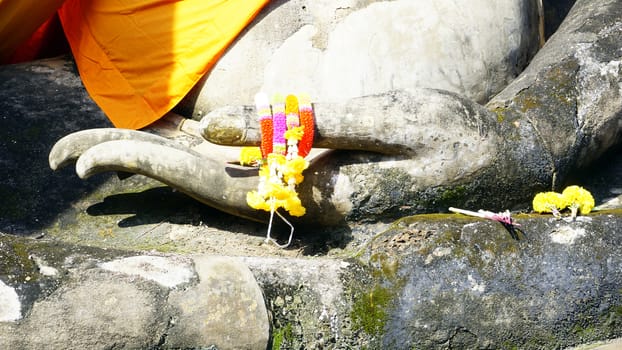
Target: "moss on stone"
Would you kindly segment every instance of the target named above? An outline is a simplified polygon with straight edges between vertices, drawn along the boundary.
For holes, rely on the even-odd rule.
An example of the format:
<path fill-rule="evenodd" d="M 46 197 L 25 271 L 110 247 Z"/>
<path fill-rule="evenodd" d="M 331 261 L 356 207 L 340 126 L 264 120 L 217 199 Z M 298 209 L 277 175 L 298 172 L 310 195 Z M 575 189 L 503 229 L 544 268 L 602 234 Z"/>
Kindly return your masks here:
<path fill-rule="evenodd" d="M 561 64 L 546 72 L 545 78 L 553 82 L 558 89 L 571 89 L 571 90 L 575 89 L 576 79 L 575 73 L 578 69 L 579 65 L 576 59 L 569 59 L 571 60 L 566 60 Z"/>
<path fill-rule="evenodd" d="M 459 200 L 463 199 L 467 191 L 465 186 L 455 186 L 457 187 L 449 188 L 445 189 L 441 194 L 439 200 L 442 202 L 446 202 L 450 203 Z"/>
<path fill-rule="evenodd" d="M 393 301 L 394 295 L 390 288 L 385 287 L 379 284 L 374 284 L 369 290 L 361 291 L 355 301 L 351 313 L 351 318 L 355 329 L 362 330 L 368 334 L 377 336 L 382 334 L 389 314 L 388 309 Z"/>
<path fill-rule="evenodd" d="M 395 305 L 396 300 L 399 296 L 405 284 L 404 278 L 399 275 L 400 263 L 399 255 L 395 255 L 393 251 L 381 249 L 371 254 L 365 262 L 359 261 L 361 267 L 367 270 L 368 280 L 364 281 L 357 280 L 352 286 L 352 291 L 353 301 L 350 315 L 353 330 L 359 330 L 370 336 L 378 342 L 386 330 L 386 325 Z"/>
<path fill-rule="evenodd" d="M 271 350 L 278 350 L 282 348 L 282 346 L 286 346 L 293 338 L 293 332 L 291 324 L 288 323 L 282 327 L 273 330 L 272 335 L 272 345 Z"/>
<path fill-rule="evenodd" d="M 377 278 L 385 278 L 395 282 L 399 265 L 398 260 L 394 258 L 383 252 L 378 253 L 374 253 L 370 258 L 370 262 L 379 266 L 379 269 L 375 269 L 372 271 L 372 275 Z"/>
<path fill-rule="evenodd" d="M 532 109 L 541 107 L 542 103 L 538 97 L 532 94 L 528 93 L 521 93 L 515 97 L 514 101 L 519 105 L 520 111 L 524 113 Z"/>
<path fill-rule="evenodd" d="M 497 107 L 492 110 L 496 115 L 497 117 L 497 122 L 501 123 L 506 119 L 505 112 L 506 114 L 506 109 L 501 107 Z"/>
<path fill-rule="evenodd" d="M 13 279 L 17 279 L 13 282 L 23 283 L 37 280 L 37 270 L 35 264 L 30 258 L 30 254 L 28 246 L 22 240 L 16 239 L 11 239 L 11 243 L 8 249 L 3 247 L 3 252 L 0 256 L 0 274 L 6 275 Z"/>

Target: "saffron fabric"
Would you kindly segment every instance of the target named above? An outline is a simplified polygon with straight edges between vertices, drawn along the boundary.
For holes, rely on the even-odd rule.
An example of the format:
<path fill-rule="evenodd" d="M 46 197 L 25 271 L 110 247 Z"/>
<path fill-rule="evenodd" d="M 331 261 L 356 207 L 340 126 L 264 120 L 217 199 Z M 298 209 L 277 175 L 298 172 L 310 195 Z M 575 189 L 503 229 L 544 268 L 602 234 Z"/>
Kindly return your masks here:
<path fill-rule="evenodd" d="M 28 51 L 32 52 L 39 49 L 42 44 L 33 42 L 28 43 L 30 38 L 35 34 L 40 27 L 54 15 L 56 11 L 62 4 L 64 0 L 0 0 L 0 64 L 12 63 L 25 60 L 21 57 L 35 58 L 30 56 Z M 26 48 L 20 48 L 27 42 L 32 49 Z M 20 51 L 15 58 L 16 50 L 21 49 Z M 42 36 L 43 31 L 36 36 Z"/>
<path fill-rule="evenodd" d="M 88 92 L 117 128 L 139 129 L 152 123 L 170 111 L 213 66 L 226 49 L 269 0 L 196 0 L 174 1 L 140 0 L 67 0 L 59 10 L 59 15 L 83 82 Z"/>
<path fill-rule="evenodd" d="M 183 1 L 153 0 L 0 0 L 0 63 L 11 63 L 41 57 L 42 48 L 50 45 L 51 20 L 57 11 L 86 89 L 116 127 L 139 129 L 154 122 L 170 111 L 213 66 L 239 33 L 246 27 L 269 0 L 187 0 Z M 52 47 L 44 51 L 55 52 Z"/>
<path fill-rule="evenodd" d="M 182 1 L 154 0 L 0 0 L 0 63 L 12 63 L 41 57 L 42 52 L 62 52 L 62 39 L 58 44 L 52 43 L 53 19 L 57 11 L 86 89 L 116 127 L 139 129 L 152 123 L 170 111 L 211 68 L 239 33 L 246 27 L 269 0 L 188 0 Z"/>

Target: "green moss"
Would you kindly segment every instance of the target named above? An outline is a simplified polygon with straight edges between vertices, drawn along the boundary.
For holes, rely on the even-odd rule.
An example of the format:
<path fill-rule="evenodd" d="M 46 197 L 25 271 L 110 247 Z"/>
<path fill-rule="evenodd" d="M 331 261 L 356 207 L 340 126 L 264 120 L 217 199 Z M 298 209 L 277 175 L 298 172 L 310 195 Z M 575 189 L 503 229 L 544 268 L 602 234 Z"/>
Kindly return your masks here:
<path fill-rule="evenodd" d="M 390 314 L 395 305 L 395 300 L 400 294 L 402 289 L 405 284 L 405 279 L 399 276 L 400 262 L 400 256 L 392 254 L 392 251 L 385 251 L 381 249 L 370 255 L 365 268 L 368 272 L 369 279 L 364 281 L 356 280 L 351 290 L 351 294 L 353 298 L 352 308 L 350 312 L 353 330 L 360 330 L 378 340 L 384 331 Z"/>
<path fill-rule="evenodd" d="M 354 329 L 359 329 L 371 335 L 379 335 L 383 332 L 388 316 L 388 309 L 395 295 L 390 288 L 384 287 L 376 283 L 371 289 L 365 292 L 359 293 L 358 297 L 355 301 L 351 314 Z"/>
<path fill-rule="evenodd" d="M 30 258 L 30 253 L 26 244 L 17 240 L 13 240 L 8 249 L 2 254 L 0 254 L 0 274 L 23 278 L 29 278 L 29 281 L 34 281 L 37 279 L 38 275 L 36 267 L 34 263 Z M 26 280 L 15 281 L 21 283 L 27 282 Z"/>
<path fill-rule="evenodd" d="M 581 342 L 586 343 L 618 336 L 620 327 L 622 324 L 622 305 L 617 304 L 610 307 L 597 315 L 590 313 L 577 315 L 571 328 L 571 333 Z M 585 309 L 592 309 L 597 307 L 596 302 L 593 306 Z"/>
<path fill-rule="evenodd" d="M 550 70 L 546 73 L 545 78 L 553 82 L 556 88 L 562 90 L 572 90 L 575 88 L 576 78 L 576 72 L 579 66 L 577 60 L 568 60 Z"/>
<path fill-rule="evenodd" d="M 21 264 L 28 268 L 33 268 L 34 266 L 32 262 L 29 258 L 29 253 L 27 248 L 25 244 L 20 242 L 15 242 L 12 246 L 15 257 L 19 260 Z"/>
<path fill-rule="evenodd" d="M 610 307 L 608 311 L 602 314 L 600 320 L 603 326 L 607 336 L 608 336 L 614 333 L 619 329 L 622 324 L 622 305 L 615 305 Z"/>
<path fill-rule="evenodd" d="M 574 86 L 576 79 L 576 72 L 578 68 L 578 63 L 574 60 L 568 60 L 547 71 L 543 81 L 543 85 L 542 89 L 535 89 L 538 91 L 524 90 L 513 99 L 520 111 L 524 113 L 532 109 L 539 108 L 543 108 L 545 113 L 564 113 L 556 110 L 564 105 L 570 108 L 576 103 L 576 90 Z M 551 106 L 555 106 L 553 110 L 551 110 Z"/>
<path fill-rule="evenodd" d="M 466 191 L 466 187 L 464 186 L 455 186 L 457 187 L 445 189 L 442 193 L 440 197 L 440 200 L 444 202 L 450 202 L 455 201 L 455 200 L 464 198 Z"/>
<path fill-rule="evenodd" d="M 517 350 L 520 348 L 512 342 L 507 340 L 502 343 L 501 344 L 501 349 L 512 350 Z"/>
<path fill-rule="evenodd" d="M 272 345 L 271 350 L 279 350 L 282 346 L 286 346 L 293 338 L 293 333 L 291 324 L 288 323 L 284 326 L 273 331 Z"/>
<path fill-rule="evenodd" d="M 588 213 L 589 216 L 602 215 L 607 215 L 622 216 L 622 208 L 617 208 L 615 209 L 608 209 L 604 210 L 592 211 L 589 215 Z M 622 289 L 620 292 L 621 292 L 622 295 Z"/>
<path fill-rule="evenodd" d="M 426 205 L 425 201 L 421 201 L 424 207 L 431 207 L 444 208 L 457 205 L 456 203 L 460 203 L 464 201 L 469 195 L 467 186 L 460 185 L 453 187 L 446 187 L 438 188 L 433 191 L 428 199 L 428 203 Z"/>
<path fill-rule="evenodd" d="M 447 230 L 438 233 L 432 237 L 430 241 L 423 245 L 419 251 L 423 256 L 429 255 L 433 252 L 435 248 L 440 247 L 450 246 L 454 247 L 460 238 L 460 232 L 452 230 Z"/>
<path fill-rule="evenodd" d="M 591 325 L 584 327 L 580 325 L 576 324 L 572 327 L 572 328 L 571 332 L 579 337 L 580 339 L 584 341 L 586 340 L 590 340 L 594 339 L 598 332 L 595 327 L 596 326 Z"/>
<path fill-rule="evenodd" d="M 397 271 L 399 267 L 398 259 L 391 258 L 388 254 L 384 253 L 374 253 L 370 258 L 370 262 L 380 267 L 372 271 L 372 275 L 377 278 L 385 278 L 395 282 L 397 275 Z"/>

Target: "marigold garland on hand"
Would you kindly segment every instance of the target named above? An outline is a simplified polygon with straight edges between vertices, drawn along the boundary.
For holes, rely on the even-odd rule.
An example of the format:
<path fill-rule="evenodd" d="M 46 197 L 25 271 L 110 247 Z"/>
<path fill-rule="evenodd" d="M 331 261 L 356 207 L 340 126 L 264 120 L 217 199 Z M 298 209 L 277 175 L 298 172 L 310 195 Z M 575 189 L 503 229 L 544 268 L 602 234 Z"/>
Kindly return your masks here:
<path fill-rule="evenodd" d="M 286 141 L 284 137 L 284 134 L 287 129 L 287 126 L 285 110 L 285 100 L 283 96 L 279 94 L 274 94 L 272 101 L 272 121 L 273 125 L 272 144 L 272 152 L 281 154 L 285 154 L 286 150 Z"/>
<path fill-rule="evenodd" d="M 298 148 L 298 152 L 301 157 L 306 157 L 309 153 L 312 147 L 314 136 L 315 127 L 313 110 L 309 96 L 305 94 L 301 94 L 298 98 L 300 123 L 302 127 L 304 132 L 302 137 L 299 141 Z"/>
<path fill-rule="evenodd" d="M 270 103 L 267 94 L 259 92 L 255 97 L 255 104 L 257 112 L 259 118 L 261 135 L 261 153 L 263 158 L 266 158 L 268 154 L 272 152 L 273 125 L 272 112 L 270 107 Z"/>
<path fill-rule="evenodd" d="M 299 115 L 298 98 L 294 95 L 288 95 L 285 100 L 285 109 L 287 129 L 291 129 L 300 125 Z"/>
<path fill-rule="evenodd" d="M 291 228 L 289 243 L 280 247 L 285 247 L 290 244 L 293 233 L 293 227 L 278 211 L 281 207 L 293 216 L 303 216 L 306 211 L 296 191 L 296 185 L 300 184 L 304 178 L 302 174 L 309 164 L 303 157 L 309 153 L 312 144 L 314 125 L 313 115 L 308 97 L 303 98 L 304 106 L 304 112 L 300 113 L 298 97 L 289 94 L 286 99 L 281 95 L 275 94 L 272 101 L 272 110 L 267 105 L 267 97 L 263 94 L 258 94 L 255 100 L 262 133 L 261 152 L 263 158 L 259 172 L 259 182 L 258 189 L 247 194 L 247 204 L 255 209 L 271 212 L 267 239 L 273 241 L 270 237 L 270 232 L 273 215 L 277 213 Z M 304 154 L 299 147 L 300 142 L 304 141 Z M 242 154 L 248 157 L 248 153 L 257 155 L 249 150 Z M 266 144 L 271 143 L 271 148 Z M 271 142 L 267 139 L 271 136 Z"/>
<path fill-rule="evenodd" d="M 262 160 L 262 153 L 259 147 L 242 147 L 240 154 L 240 165 L 245 166 L 252 166 L 260 164 Z"/>

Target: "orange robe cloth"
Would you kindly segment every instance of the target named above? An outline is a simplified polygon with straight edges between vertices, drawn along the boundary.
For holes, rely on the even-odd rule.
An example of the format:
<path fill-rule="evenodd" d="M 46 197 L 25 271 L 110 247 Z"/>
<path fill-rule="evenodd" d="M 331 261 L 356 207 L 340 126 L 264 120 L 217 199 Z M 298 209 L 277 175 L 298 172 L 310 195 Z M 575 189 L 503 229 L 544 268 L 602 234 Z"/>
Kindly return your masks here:
<path fill-rule="evenodd" d="M 59 10 L 59 15 L 83 82 L 90 95 L 117 128 L 139 129 L 152 123 L 168 113 L 214 65 L 229 45 L 269 0 L 191 0 L 179 1 L 145 0 L 67 0 Z"/>
<path fill-rule="evenodd" d="M 38 43 L 32 42 L 28 43 L 32 48 L 23 48 L 21 46 L 26 44 L 40 26 L 52 17 L 56 11 L 62 4 L 64 0 L 0 0 L 0 64 L 14 63 L 22 60 L 36 57 L 36 51 L 42 46 Z M 19 48 L 21 52 L 16 52 Z"/>

